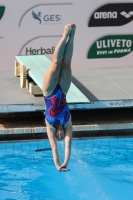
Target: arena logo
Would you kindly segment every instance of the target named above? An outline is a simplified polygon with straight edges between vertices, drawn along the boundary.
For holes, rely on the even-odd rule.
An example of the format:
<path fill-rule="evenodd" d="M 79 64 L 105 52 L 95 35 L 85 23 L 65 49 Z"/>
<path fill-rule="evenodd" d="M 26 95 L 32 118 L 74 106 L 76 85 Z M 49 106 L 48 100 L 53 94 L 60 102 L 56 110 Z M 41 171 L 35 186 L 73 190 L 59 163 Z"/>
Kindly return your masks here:
<path fill-rule="evenodd" d="M 124 11 L 120 13 L 120 14 L 126 18 L 128 18 L 132 17 L 133 13 L 133 11 L 131 11 L 128 13 Z"/>
<path fill-rule="evenodd" d="M 1 20 L 4 14 L 5 10 L 5 6 L 0 6 L 0 20 Z"/>
<path fill-rule="evenodd" d="M 46 14 L 42 16 L 42 13 L 41 12 L 35 13 L 33 10 L 32 13 L 32 17 L 40 22 L 38 23 L 41 24 L 42 22 L 47 23 L 61 23 L 62 19 L 62 15 L 58 14 Z"/>
<path fill-rule="evenodd" d="M 113 19 L 111 18 L 116 19 L 117 17 L 117 12 L 95 12 L 94 14 L 94 18 L 97 19 Z"/>
<path fill-rule="evenodd" d="M 88 26 L 91 27 L 111 26 L 121 26 L 126 24 L 133 20 L 133 3 L 119 3 L 115 4 L 107 4 L 97 9 L 92 15 L 89 21 Z"/>
<path fill-rule="evenodd" d="M 97 58 L 119 58 L 125 56 L 133 51 L 133 35 L 113 35 L 111 36 L 106 36 L 102 38 L 101 38 L 94 43 L 89 50 L 87 57 L 88 59 Z"/>

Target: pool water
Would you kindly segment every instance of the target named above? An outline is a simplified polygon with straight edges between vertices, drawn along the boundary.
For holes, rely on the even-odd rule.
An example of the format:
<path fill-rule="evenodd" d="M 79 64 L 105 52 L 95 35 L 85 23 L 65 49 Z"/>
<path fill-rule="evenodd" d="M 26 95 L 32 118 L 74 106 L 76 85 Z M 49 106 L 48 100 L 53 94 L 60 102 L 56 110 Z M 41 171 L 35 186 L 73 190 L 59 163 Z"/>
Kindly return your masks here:
<path fill-rule="evenodd" d="M 49 141 L 34 141 L 6 143 L 0 143 L 0 200 L 73 200 L 133 200 L 133 138 L 111 138 L 105 139 L 93 139 L 73 140 L 71 158 L 69 164 L 70 172 L 61 172 L 57 171 L 54 165 L 51 151 Z M 64 141 L 58 141 L 60 159 L 63 163 L 64 149 Z"/>

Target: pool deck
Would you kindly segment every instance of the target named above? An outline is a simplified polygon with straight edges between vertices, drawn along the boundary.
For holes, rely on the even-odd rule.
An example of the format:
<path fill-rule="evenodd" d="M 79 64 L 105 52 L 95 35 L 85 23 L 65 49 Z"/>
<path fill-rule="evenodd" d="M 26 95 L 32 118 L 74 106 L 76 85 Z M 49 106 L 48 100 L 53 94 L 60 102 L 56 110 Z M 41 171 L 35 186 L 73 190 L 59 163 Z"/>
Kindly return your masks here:
<path fill-rule="evenodd" d="M 109 137 L 133 137 L 133 123 L 127 123 L 122 124 L 101 124 L 83 125 L 79 125 L 73 126 L 73 138 L 90 138 Z M 0 129 L 0 141 L 19 140 L 38 139 L 47 139 L 46 127 L 38 127 L 12 128 L 4 128 L 1 124 Z"/>
<path fill-rule="evenodd" d="M 72 80 L 74 83 L 83 93 L 90 101 L 89 103 L 75 104 L 69 104 L 69 109 L 72 111 L 77 112 L 81 111 L 85 112 L 85 110 L 88 112 L 96 110 L 96 114 L 94 118 L 90 113 L 86 114 L 92 119 L 88 124 L 87 120 L 84 125 L 78 122 L 74 123 L 73 130 L 73 137 L 91 137 L 108 136 L 110 137 L 126 135 L 128 136 L 132 136 L 133 128 L 133 117 L 131 112 L 130 114 L 130 118 L 131 119 L 127 120 L 129 111 L 125 114 L 124 109 L 129 108 L 131 111 L 133 108 L 133 92 L 132 88 L 133 82 L 132 76 L 133 72 L 133 67 L 117 67 L 111 70 L 110 68 L 87 68 L 83 70 L 81 69 L 73 69 L 73 75 Z M 27 89 L 20 89 L 20 78 L 14 76 L 14 71 L 0 72 L 0 90 L 2 95 L 0 95 L 0 115 L 2 115 L 6 115 L 8 116 L 4 119 L 7 123 L 3 123 L 1 116 L 0 117 L 0 141 L 4 140 L 6 134 L 8 140 L 12 138 L 16 139 L 18 138 L 25 139 L 26 134 L 30 134 L 29 138 L 34 139 L 34 137 L 41 139 L 47 138 L 45 125 L 40 122 L 38 123 L 35 122 L 37 118 L 32 123 L 27 123 L 23 120 L 20 122 L 16 122 L 17 126 L 14 126 L 15 122 L 9 123 L 13 117 L 8 115 L 9 114 L 15 115 L 18 113 L 30 113 L 35 114 L 38 112 L 43 113 L 44 109 L 44 102 L 42 96 L 38 96 L 30 95 Z M 110 115 L 109 111 L 118 108 L 123 110 L 118 116 L 126 116 L 121 120 L 115 119 L 116 112 L 113 115 L 114 121 L 105 121 L 109 114 Z M 80 114 L 75 113 L 78 119 L 83 122 L 85 120 L 84 113 Z M 100 124 L 98 119 L 97 118 L 98 109 L 103 111 L 99 115 L 99 120 L 103 115 L 105 118 Z M 104 116 L 104 112 L 105 109 L 109 109 Z"/>
<path fill-rule="evenodd" d="M 73 74 L 72 81 L 85 96 L 89 99 L 90 103 L 69 103 L 69 110 L 85 109 L 120 108 L 129 107 L 129 108 L 133 107 L 133 92 L 132 88 L 133 82 L 132 76 L 133 72 L 133 67 L 120 67 L 110 68 L 100 67 L 98 68 L 84 68 L 84 70 L 77 68 L 73 68 L 72 71 Z M 44 111 L 44 102 L 42 96 L 35 96 L 30 94 L 26 88 L 22 89 L 20 87 L 20 78 L 14 76 L 14 71 L 4 71 L 0 73 L 0 91 L 2 95 L 0 95 L 0 113 L 8 113 L 27 112 L 31 112 Z"/>
<path fill-rule="evenodd" d="M 129 137 L 133 137 L 133 108 L 129 108 L 125 109 L 112 109 L 108 110 L 108 109 L 79 111 L 71 111 L 73 126 L 73 138 L 96 137 L 115 137 L 119 136 L 120 137 L 124 136 Z M 16 114 L 18 113 L 0 115 L 0 141 L 11 140 L 16 140 L 39 139 L 47 139 L 46 128 L 44 121 L 43 113 L 41 112 L 37 112 L 39 113 L 23 113 Z"/>

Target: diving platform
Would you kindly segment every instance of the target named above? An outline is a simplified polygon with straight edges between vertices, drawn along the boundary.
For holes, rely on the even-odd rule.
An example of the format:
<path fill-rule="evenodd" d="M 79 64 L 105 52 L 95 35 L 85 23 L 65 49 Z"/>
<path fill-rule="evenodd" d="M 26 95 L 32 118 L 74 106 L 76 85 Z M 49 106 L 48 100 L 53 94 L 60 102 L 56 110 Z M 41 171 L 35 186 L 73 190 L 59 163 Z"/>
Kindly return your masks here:
<path fill-rule="evenodd" d="M 85 66 L 82 68 L 76 67 L 72 68 L 72 81 L 70 89 L 67 95 L 68 106 L 71 111 L 80 110 L 108 109 L 123 108 L 133 108 L 133 88 L 132 90 L 133 80 L 132 76 L 133 72 L 133 66 L 113 67 L 99 67 Z M 41 88 L 42 87 L 43 77 L 51 63 L 52 62 L 43 55 L 29 56 L 16 56 L 15 67 L 15 71 L 13 67 L 11 71 L 0 71 L 0 114 L 15 113 L 36 112 L 44 112 L 45 108 L 44 101 Z M 36 68 L 36 73 L 32 74 L 33 71 L 32 68 Z M 23 76 L 19 76 L 22 72 Z M 15 74 L 16 77 L 14 77 L 14 72 Z"/>
<path fill-rule="evenodd" d="M 51 64 L 51 62 L 46 56 L 42 55 L 32 55 L 28 56 L 16 56 L 15 67 L 15 72 L 14 70 L 15 76 L 20 76 L 20 86 L 21 88 L 25 88 L 26 87 L 31 95 L 42 95 L 42 89 L 44 76 L 49 68 Z M 88 98 L 71 82 L 71 84 L 68 92 L 66 96 L 67 103 L 88 103 L 90 102 Z"/>

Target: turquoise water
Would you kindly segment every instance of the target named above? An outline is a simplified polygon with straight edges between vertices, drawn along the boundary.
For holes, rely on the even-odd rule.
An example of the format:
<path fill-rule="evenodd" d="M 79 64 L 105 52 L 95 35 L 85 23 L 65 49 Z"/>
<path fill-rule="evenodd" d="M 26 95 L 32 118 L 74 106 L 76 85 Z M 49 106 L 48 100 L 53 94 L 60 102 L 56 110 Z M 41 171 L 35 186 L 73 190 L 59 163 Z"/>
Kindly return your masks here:
<path fill-rule="evenodd" d="M 133 200 L 133 138 L 112 138 L 107 139 L 95 139 L 77 140 L 73 140 L 71 158 L 69 164 L 70 172 L 58 172 L 55 167 L 53 162 L 51 150 L 49 145 L 49 141 L 24 142 L 2 143 L 0 145 L 0 200 L 73 200 Z M 63 161 L 64 149 L 64 141 L 58 141 L 61 162 Z"/>

